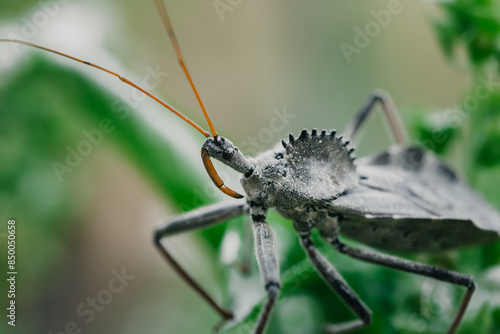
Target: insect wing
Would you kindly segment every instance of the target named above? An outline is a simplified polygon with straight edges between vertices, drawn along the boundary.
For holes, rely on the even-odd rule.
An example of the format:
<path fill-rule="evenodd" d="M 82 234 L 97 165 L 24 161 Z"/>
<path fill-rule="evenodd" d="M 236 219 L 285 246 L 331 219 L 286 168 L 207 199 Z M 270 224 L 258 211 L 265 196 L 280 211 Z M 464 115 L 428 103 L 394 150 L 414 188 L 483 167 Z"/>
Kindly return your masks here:
<path fill-rule="evenodd" d="M 498 240 L 500 232 L 500 214 L 454 174 L 451 169 L 433 155 L 417 147 L 403 146 L 395 146 L 380 154 L 360 159 L 357 169 L 361 177 L 360 186 L 356 189 L 348 192 L 334 201 L 335 208 L 344 218 L 341 229 L 343 234 L 370 245 L 388 250 L 405 251 L 432 251 Z"/>

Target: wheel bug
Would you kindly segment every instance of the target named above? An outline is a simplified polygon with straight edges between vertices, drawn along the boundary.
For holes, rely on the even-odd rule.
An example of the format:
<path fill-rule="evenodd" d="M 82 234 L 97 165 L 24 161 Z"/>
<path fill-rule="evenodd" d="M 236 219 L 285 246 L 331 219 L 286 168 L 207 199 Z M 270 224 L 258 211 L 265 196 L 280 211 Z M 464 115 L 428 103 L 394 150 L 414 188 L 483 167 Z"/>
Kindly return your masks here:
<path fill-rule="evenodd" d="M 206 208 L 205 215 L 194 217 L 194 213 L 180 217 L 167 227 L 157 232 L 158 239 L 164 234 L 179 232 L 182 228 L 181 222 L 193 224 L 188 228 L 216 222 L 211 220 L 214 216 L 218 219 L 251 212 L 255 222 L 256 233 L 262 242 L 258 256 L 271 296 L 255 332 L 262 332 L 276 296 L 277 271 L 276 260 L 269 248 L 273 241 L 269 239 L 270 229 L 264 221 L 265 215 L 264 210 L 269 206 L 275 206 L 281 209 L 282 213 L 296 222 L 296 227 L 301 236 L 303 244 L 316 267 L 326 275 L 325 279 L 331 284 L 341 289 L 346 288 L 339 276 L 333 275 L 327 276 L 330 267 L 314 248 L 307 234 L 312 227 L 320 227 L 326 239 L 340 251 L 352 256 L 386 265 L 391 264 L 399 269 L 404 267 L 405 263 L 392 263 L 397 259 L 376 259 L 364 252 L 359 253 L 340 244 L 334 237 L 340 225 L 343 233 L 372 245 L 391 250 L 403 250 L 412 242 L 405 242 L 401 244 L 386 245 L 397 239 L 382 239 L 375 241 L 371 232 L 367 229 L 365 235 L 359 235 L 361 226 L 353 224 L 369 225 L 372 231 L 385 236 L 399 234 L 403 236 L 416 238 L 411 250 L 428 249 L 441 249 L 465 244 L 469 241 L 451 237 L 440 244 L 417 244 L 426 238 L 405 230 L 399 231 L 400 225 L 393 226 L 395 220 L 402 224 L 408 224 L 408 220 L 416 219 L 420 223 L 429 225 L 441 211 L 430 214 L 429 204 L 422 197 L 426 190 L 418 187 L 424 182 L 435 185 L 433 176 L 446 177 L 453 187 L 455 178 L 452 172 L 428 155 L 417 149 L 396 149 L 378 157 L 358 162 L 358 171 L 351 170 L 349 147 L 345 140 L 334 134 L 314 131 L 302 133 L 297 139 L 291 138 L 278 151 L 268 152 L 255 162 L 239 155 L 235 146 L 221 136 L 217 136 L 213 126 L 210 126 L 215 140 L 204 142 L 202 157 L 215 184 L 230 195 L 236 196 L 216 175 L 208 157 L 213 157 L 244 173 L 249 180 L 245 188 L 250 206 L 239 204 L 234 206 Z M 320 150 L 319 141 L 325 145 L 329 144 L 336 149 L 332 152 L 320 152 L 322 157 L 319 162 L 338 160 L 346 165 L 336 175 L 318 169 L 319 180 L 339 186 L 336 192 L 324 194 L 316 189 L 307 189 L 310 185 L 319 185 L 303 180 L 307 171 L 302 169 L 301 162 L 292 157 L 304 157 L 311 164 L 315 164 L 314 157 L 306 155 L 312 151 Z M 404 142 L 404 136 L 388 100 L 379 94 L 372 97 L 351 127 L 344 132 L 344 138 L 354 138 L 359 127 L 376 101 L 381 101 L 385 107 L 393 129 L 400 143 Z M 484 232 L 489 226 L 482 225 L 478 227 L 460 220 L 469 210 L 457 212 L 445 212 L 445 217 L 452 218 L 458 224 L 469 224 L 464 228 L 469 228 L 465 234 L 472 241 L 483 241 L 496 240 L 497 234 Z M 395 196 L 413 196 L 410 202 L 395 202 L 395 198 L 388 198 L 383 201 L 378 197 L 379 193 L 351 193 L 359 187 L 364 186 L 370 189 L 376 189 L 390 179 L 395 189 L 386 189 L 394 192 Z M 279 185 L 289 189 L 281 193 L 266 182 L 280 184 L 274 178 L 284 177 L 279 175 L 290 166 L 294 166 L 292 170 L 297 177 L 292 184 L 302 184 L 301 188 L 308 191 L 292 189 L 296 186 Z M 362 314 L 364 322 L 347 324 L 345 329 L 353 329 L 368 322 L 366 308 L 350 294 L 344 297 L 359 306 L 352 306 Z M 390 175 L 403 177 L 416 177 L 414 188 L 405 189 L 409 192 L 404 194 L 396 193 L 405 185 L 399 180 L 391 180 Z M 470 283 L 465 276 L 450 276 L 449 280 L 455 280 L 459 283 Z M 269 173 L 256 182 L 255 176 L 259 171 L 266 172 L 265 163 Z M 366 199 L 379 201 L 375 208 L 366 205 Z M 465 300 L 454 324 L 456 326 L 466 304 Z M 281 196 L 298 202 L 279 203 Z M 289 165 L 272 165 L 276 160 L 285 160 Z M 350 181 L 343 184 L 346 179 L 330 180 L 330 178 L 344 176 Z M 305 207 L 307 212 L 295 213 L 297 207 Z M 276 199 L 261 198 L 276 192 Z M 434 232 L 438 234 L 444 230 L 444 226 L 438 226 Z M 425 267 L 413 266 L 414 271 L 425 271 Z M 458 188 L 457 191 L 464 191 L 464 195 L 469 195 L 468 188 Z M 389 178 L 381 177 L 381 170 L 389 173 Z M 428 276 L 439 278 L 431 275 L 445 276 L 450 273 L 428 274 Z M 327 202 L 335 203 L 333 212 L 328 207 Z M 400 211 L 394 212 L 392 206 L 400 206 Z M 157 244 L 161 252 L 166 252 L 159 242 Z M 366 176 L 361 172 L 362 167 L 365 167 Z M 391 208 L 383 207 L 392 202 Z M 491 230 L 498 231 L 493 224 Z M 363 181 L 356 179 L 359 174 Z M 315 179 L 308 174 L 309 180 Z M 374 221 L 379 225 L 370 225 Z M 336 331 L 343 327 L 335 327 Z M 175 265 L 175 260 L 169 259 Z M 368 183 L 375 180 L 375 184 Z M 447 182 L 444 186 L 451 186 Z M 179 266 L 178 271 L 183 272 Z"/>

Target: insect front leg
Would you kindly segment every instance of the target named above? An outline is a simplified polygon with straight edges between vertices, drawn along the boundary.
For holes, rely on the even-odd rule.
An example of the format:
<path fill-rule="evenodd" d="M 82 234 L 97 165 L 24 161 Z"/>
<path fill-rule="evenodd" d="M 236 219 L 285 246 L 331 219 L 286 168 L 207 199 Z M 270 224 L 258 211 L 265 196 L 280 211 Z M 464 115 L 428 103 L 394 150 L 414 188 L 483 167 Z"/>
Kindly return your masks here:
<path fill-rule="evenodd" d="M 344 137 L 354 140 L 357 133 L 361 125 L 366 121 L 367 117 L 374 108 L 375 104 L 379 102 L 384 110 L 384 114 L 388 120 L 394 136 L 397 142 L 403 144 L 407 142 L 407 136 L 406 131 L 398 115 L 392 99 L 388 93 L 380 90 L 377 90 L 372 92 L 367 100 L 358 111 L 352 122 L 348 125 L 343 134 Z"/>
<path fill-rule="evenodd" d="M 268 298 L 266 303 L 259 316 L 257 324 L 254 330 L 254 334 L 260 334 L 264 332 L 272 310 L 278 297 L 280 291 L 281 285 L 279 265 L 276 252 L 276 245 L 273 232 L 269 225 L 265 221 L 265 209 L 258 207 L 252 207 L 253 232 L 255 241 L 255 249 L 262 280 L 268 293 Z"/>
<path fill-rule="evenodd" d="M 340 252 L 360 260 L 384 266 L 395 269 L 433 278 L 442 281 L 466 287 L 468 290 L 463 298 L 458 312 L 452 324 L 446 334 L 454 334 L 459 325 L 466 308 L 475 289 L 475 284 L 471 276 L 440 268 L 412 261 L 385 254 L 373 251 L 363 250 L 350 247 L 335 239 L 331 244 Z"/>
<path fill-rule="evenodd" d="M 359 319 L 336 324 L 328 325 L 325 329 L 325 333 L 341 333 L 356 330 L 365 327 L 371 323 L 371 312 L 367 307 L 345 281 L 337 271 L 314 246 L 309 234 L 302 233 L 300 236 L 302 244 L 306 251 L 309 258 L 319 273 L 326 282 L 342 299 L 352 311 L 358 315 Z"/>
<path fill-rule="evenodd" d="M 160 242 L 165 237 L 180 233 L 186 232 L 195 229 L 204 228 L 227 220 L 245 214 L 249 212 L 249 207 L 247 203 L 235 202 L 229 203 L 220 203 L 204 207 L 178 216 L 174 218 L 164 226 L 157 229 L 154 234 L 154 241 L 155 245 L 166 260 L 179 275 L 197 292 L 206 300 L 208 304 L 212 307 L 226 320 L 232 318 L 233 314 L 218 304 L 207 292 L 203 287 L 192 278 L 172 256 L 165 245 Z"/>

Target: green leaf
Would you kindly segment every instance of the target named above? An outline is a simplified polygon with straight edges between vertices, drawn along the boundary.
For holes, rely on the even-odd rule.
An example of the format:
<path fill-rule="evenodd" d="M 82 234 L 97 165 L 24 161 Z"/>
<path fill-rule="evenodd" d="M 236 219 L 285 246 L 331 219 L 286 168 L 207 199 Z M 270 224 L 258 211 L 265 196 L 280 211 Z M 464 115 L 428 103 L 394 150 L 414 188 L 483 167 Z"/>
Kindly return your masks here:
<path fill-rule="evenodd" d="M 419 144 L 432 151 L 438 154 L 444 154 L 460 131 L 459 125 L 452 116 L 451 118 L 449 111 L 437 112 L 429 114 L 420 109 L 410 111 L 413 115 L 410 129 L 413 134 L 413 136 Z"/>
<path fill-rule="evenodd" d="M 435 30 L 439 42 L 446 56 L 450 58 L 453 56 L 454 49 L 458 41 L 458 37 L 456 33 L 454 28 L 449 25 L 442 22 L 437 21 L 433 21 L 432 23 Z"/>
<path fill-rule="evenodd" d="M 492 0 L 479 1 L 463 0 L 457 0 L 452 2 L 445 2 L 440 5 L 445 15 L 443 19 L 433 23 L 439 41 L 446 55 L 451 56 L 456 52 L 455 44 L 462 44 L 467 51 L 471 62 L 474 67 L 480 67 L 491 61 L 495 61 L 499 50 L 500 30 L 500 10 L 497 2 Z"/>
<path fill-rule="evenodd" d="M 18 284 L 24 288 L 17 299 L 24 307 L 22 311 L 32 315 L 30 308 L 40 306 L 32 301 L 41 300 L 49 279 L 60 272 L 59 266 L 66 263 L 71 254 L 73 235 L 78 229 L 79 217 L 86 212 L 85 194 L 86 184 L 78 175 L 84 170 L 88 160 L 101 144 L 109 145 L 133 161 L 159 193 L 180 209 L 188 210 L 211 199 L 195 191 L 208 181 L 183 155 L 181 142 L 170 142 L 150 127 L 139 114 L 131 108 L 117 110 L 112 108 L 117 98 L 102 87 L 79 72 L 60 66 L 42 56 L 27 57 L 24 62 L 8 73 L 3 73 L 0 89 L 0 155 L 2 159 L 0 166 L 0 215 L 3 222 L 14 217 L 6 216 L 14 214 L 20 225 L 17 240 L 22 247 L 18 248 L 18 259 L 30 259 L 17 262 L 19 271 Z M 84 146 L 89 155 L 84 157 L 74 166 L 68 167 L 68 148 L 77 152 L 84 147 L 81 143 L 90 141 L 85 131 L 94 135 L 95 145 Z M 215 246 L 222 236 L 223 228 L 209 230 L 205 233 Z M 21 332 L 36 332 L 35 322 L 23 322 Z M 73 170 L 58 175 L 54 168 L 54 161 Z M 107 120 L 112 130 L 104 133 L 101 127 L 103 120 Z M 0 266 L 6 268 L 6 256 L 0 258 Z M 6 236 L 6 224 L 2 224 L 0 235 Z M 95 129 L 101 129 L 101 136 L 96 134 Z M 3 250 L 4 243 L 0 241 Z"/>

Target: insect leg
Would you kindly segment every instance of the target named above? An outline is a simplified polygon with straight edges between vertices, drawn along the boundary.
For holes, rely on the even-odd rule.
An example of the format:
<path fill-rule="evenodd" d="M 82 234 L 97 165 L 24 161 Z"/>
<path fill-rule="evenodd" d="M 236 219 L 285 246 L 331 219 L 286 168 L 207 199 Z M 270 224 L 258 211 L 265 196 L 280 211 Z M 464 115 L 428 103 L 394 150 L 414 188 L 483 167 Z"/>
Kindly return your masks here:
<path fill-rule="evenodd" d="M 259 316 L 257 324 L 254 330 L 254 334 L 259 334 L 263 333 L 269 319 L 269 317 L 279 294 L 281 286 L 279 265 L 276 253 L 275 239 L 274 238 L 273 232 L 270 227 L 265 221 L 265 211 L 253 208 L 252 206 L 253 231 L 255 242 L 255 250 L 262 279 L 268 294 L 268 298 L 266 303 Z"/>
<path fill-rule="evenodd" d="M 360 127 L 365 121 L 367 117 L 374 108 L 376 101 L 380 103 L 388 120 L 396 141 L 401 144 L 407 142 L 407 135 L 404 127 L 399 117 L 391 97 L 388 93 L 380 90 L 377 90 L 372 92 L 367 100 L 357 113 L 353 121 L 348 125 L 343 134 L 344 137 L 353 140 Z"/>
<path fill-rule="evenodd" d="M 332 242 L 333 246 L 340 252 L 360 260 L 384 266 L 395 269 L 433 278 L 442 281 L 466 287 L 468 290 L 463 298 L 458 312 L 452 324 L 448 330 L 447 334 L 452 334 L 456 331 L 472 295 L 475 289 L 475 284 L 471 276 L 440 268 L 412 261 L 385 254 L 373 251 L 363 250 L 350 247 L 342 243 L 337 239 Z"/>
<path fill-rule="evenodd" d="M 165 237 L 180 233 L 186 232 L 191 230 L 210 226 L 247 213 L 249 212 L 249 207 L 247 203 L 236 202 L 231 203 L 220 203 L 208 206 L 182 214 L 174 218 L 167 224 L 155 230 L 154 237 L 154 241 L 155 245 L 166 260 L 181 277 L 197 292 L 206 300 L 211 307 L 212 307 L 226 319 L 231 319 L 233 314 L 219 305 L 182 267 L 172 256 L 165 246 L 160 241 Z"/>
<path fill-rule="evenodd" d="M 302 245 L 306 250 L 309 258 L 317 270 L 330 287 L 336 292 L 353 312 L 357 314 L 360 319 L 358 319 L 337 324 L 328 325 L 325 330 L 326 333 L 340 333 L 359 329 L 371 324 L 371 312 L 368 308 L 357 295 L 349 286 L 337 271 L 314 246 L 309 234 L 303 235 L 301 237 Z"/>

